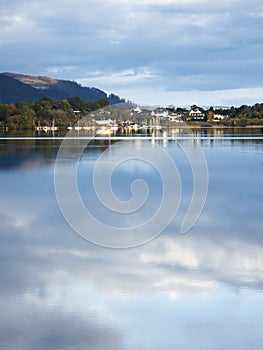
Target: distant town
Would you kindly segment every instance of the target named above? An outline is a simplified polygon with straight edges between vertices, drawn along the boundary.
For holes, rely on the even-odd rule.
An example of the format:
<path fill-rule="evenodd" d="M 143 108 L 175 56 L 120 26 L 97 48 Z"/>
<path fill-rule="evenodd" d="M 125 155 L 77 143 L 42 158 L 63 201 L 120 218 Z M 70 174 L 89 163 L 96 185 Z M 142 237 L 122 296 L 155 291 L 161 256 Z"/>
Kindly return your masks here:
<path fill-rule="evenodd" d="M 232 127 L 263 126 L 263 103 L 258 103 L 253 106 L 244 105 L 240 107 L 213 107 L 205 108 L 201 106 L 193 105 L 187 108 L 173 106 L 148 108 L 150 107 L 142 107 L 130 102 L 114 105 L 110 105 L 108 99 L 104 98 L 94 102 L 87 102 L 79 97 L 67 98 L 59 101 L 55 101 L 49 97 L 43 97 L 39 101 L 31 103 L 21 102 L 14 104 L 6 104 L 0 103 L 0 129 L 2 133 L 14 130 L 34 130 L 40 132 L 45 132 L 63 130 L 94 130 L 100 129 L 106 133 L 123 129 L 137 131 L 143 129 L 158 129 L 170 127 L 182 127 L 185 123 L 191 126 L 202 127 Z"/>

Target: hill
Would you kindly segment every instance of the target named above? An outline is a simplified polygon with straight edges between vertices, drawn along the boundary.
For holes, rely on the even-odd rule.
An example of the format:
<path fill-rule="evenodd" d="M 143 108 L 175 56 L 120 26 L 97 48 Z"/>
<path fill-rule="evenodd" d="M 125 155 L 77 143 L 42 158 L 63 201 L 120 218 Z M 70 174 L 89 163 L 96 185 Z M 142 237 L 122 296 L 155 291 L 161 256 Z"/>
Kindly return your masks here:
<path fill-rule="evenodd" d="M 114 103 L 110 99 L 115 98 L 114 104 L 121 101 L 118 96 L 111 94 L 108 97 L 105 92 L 93 87 L 84 87 L 77 83 L 78 82 L 63 80 L 59 80 L 44 76 L 36 76 L 11 73 L 0 73 L 0 102 L 8 104 L 22 102 L 35 102 L 45 96 L 49 97 L 56 101 L 71 97 L 77 96 L 88 102 L 96 101 L 103 98 L 109 98 L 110 103 Z"/>

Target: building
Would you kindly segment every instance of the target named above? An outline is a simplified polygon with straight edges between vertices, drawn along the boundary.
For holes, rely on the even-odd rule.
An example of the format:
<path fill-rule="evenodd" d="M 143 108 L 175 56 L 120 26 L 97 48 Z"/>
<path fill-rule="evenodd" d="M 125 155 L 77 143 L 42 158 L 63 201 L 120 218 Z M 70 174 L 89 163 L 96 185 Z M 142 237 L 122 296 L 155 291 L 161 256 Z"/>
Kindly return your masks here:
<path fill-rule="evenodd" d="M 178 123 L 183 122 L 183 115 L 179 113 L 173 113 L 168 116 L 170 117 L 168 117 L 170 122 L 173 122 Z"/>
<path fill-rule="evenodd" d="M 114 124 L 115 123 L 117 122 L 115 121 L 114 121 L 111 119 L 94 119 L 95 123 L 99 126 L 109 126 Z"/>
<path fill-rule="evenodd" d="M 137 107 L 132 108 L 132 111 L 130 112 L 134 113 L 138 113 L 138 114 L 142 113 L 142 112 L 141 108 L 137 106 Z"/>
<path fill-rule="evenodd" d="M 153 112 L 152 110 L 151 114 L 153 117 L 162 118 L 167 118 L 169 115 L 169 113 L 167 109 L 160 107 L 156 108 Z"/>
<path fill-rule="evenodd" d="M 205 112 L 200 108 L 199 107 L 195 107 L 190 110 L 189 115 L 190 120 L 195 121 L 206 121 L 207 119 Z"/>
<path fill-rule="evenodd" d="M 214 114 L 213 121 L 218 121 L 226 119 L 228 116 L 223 115 L 219 114 Z"/>

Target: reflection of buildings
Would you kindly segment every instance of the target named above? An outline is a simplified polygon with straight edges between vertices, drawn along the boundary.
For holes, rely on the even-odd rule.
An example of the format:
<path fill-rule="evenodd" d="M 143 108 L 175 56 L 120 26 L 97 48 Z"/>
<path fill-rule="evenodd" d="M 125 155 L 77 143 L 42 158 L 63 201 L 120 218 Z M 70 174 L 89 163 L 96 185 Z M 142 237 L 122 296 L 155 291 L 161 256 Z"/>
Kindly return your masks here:
<path fill-rule="evenodd" d="M 214 128 L 213 130 L 213 134 L 216 136 L 223 136 L 224 134 L 224 129 L 220 129 Z"/>
<path fill-rule="evenodd" d="M 169 132 L 171 136 L 175 136 L 176 134 L 176 136 L 180 135 L 181 130 L 178 128 L 173 128 L 169 130 Z"/>

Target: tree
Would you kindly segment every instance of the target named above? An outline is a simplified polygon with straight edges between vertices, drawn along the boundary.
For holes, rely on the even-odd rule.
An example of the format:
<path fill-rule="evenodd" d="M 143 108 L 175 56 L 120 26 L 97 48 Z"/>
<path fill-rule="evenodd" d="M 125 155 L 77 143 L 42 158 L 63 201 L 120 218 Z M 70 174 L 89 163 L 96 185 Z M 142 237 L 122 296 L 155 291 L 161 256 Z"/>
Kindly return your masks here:
<path fill-rule="evenodd" d="M 214 112 L 211 110 L 209 110 L 207 114 L 207 120 L 209 121 L 213 121 L 214 117 Z"/>

